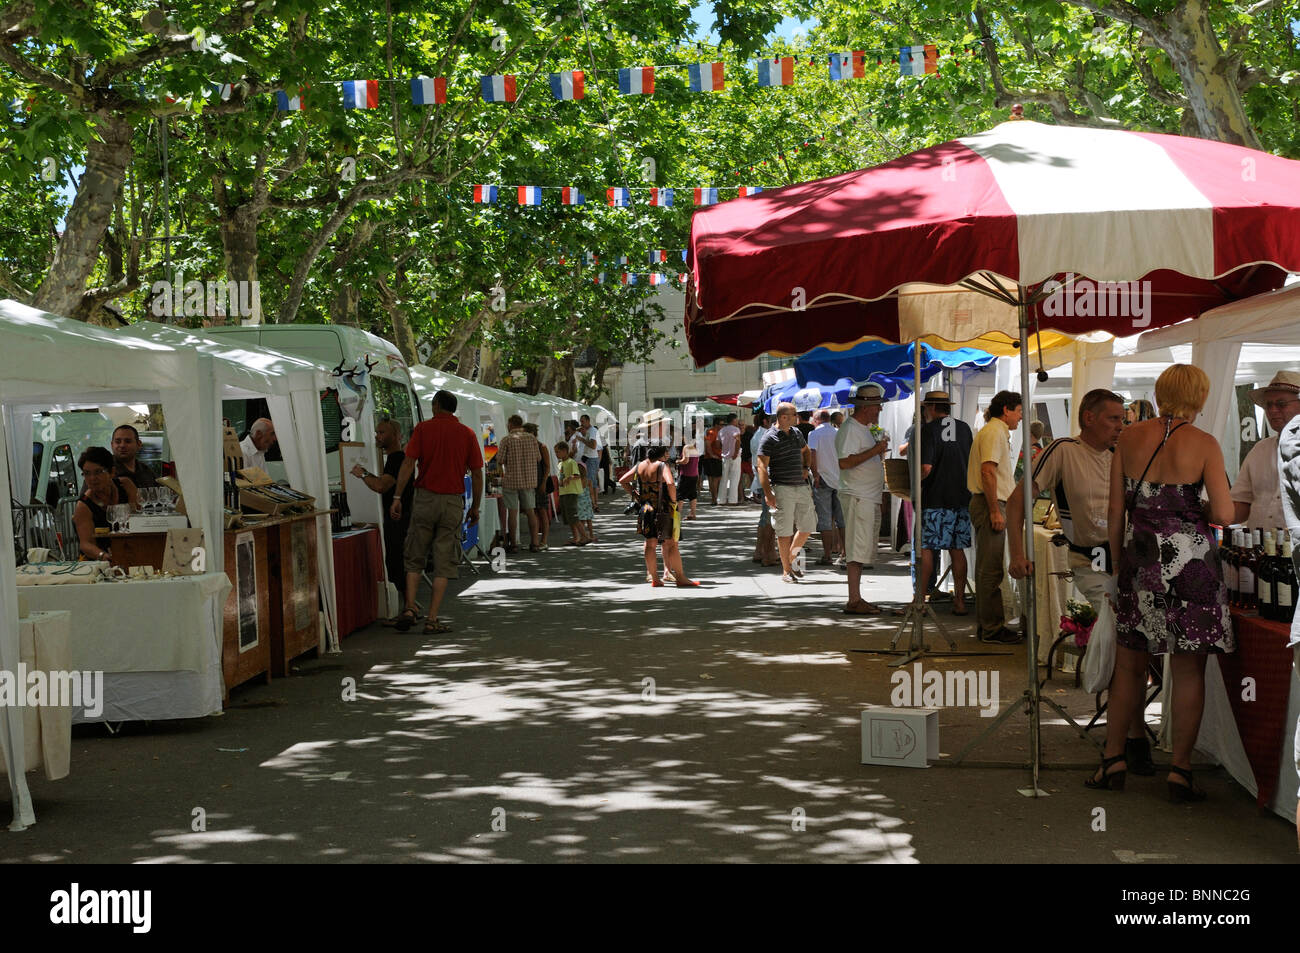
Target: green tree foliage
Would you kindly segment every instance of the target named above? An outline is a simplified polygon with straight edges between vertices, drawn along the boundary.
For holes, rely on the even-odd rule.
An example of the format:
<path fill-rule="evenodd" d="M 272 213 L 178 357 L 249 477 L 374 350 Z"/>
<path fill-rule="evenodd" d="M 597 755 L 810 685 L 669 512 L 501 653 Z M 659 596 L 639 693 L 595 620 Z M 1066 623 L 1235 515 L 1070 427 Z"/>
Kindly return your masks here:
<path fill-rule="evenodd" d="M 410 356 L 492 378 L 511 368 L 527 371 L 531 382 L 568 395 L 596 388 L 609 361 L 643 359 L 658 339 L 661 316 L 646 282 L 622 288 L 614 256 L 627 255 L 630 271 L 649 272 L 646 250 L 688 246 L 693 186 L 717 187 L 727 200 L 741 184 L 773 187 L 844 172 L 994 125 L 1016 101 L 1041 121 L 1182 132 L 1300 156 L 1295 34 L 1300 2 L 1211 3 L 1206 0 L 1027 0 L 1014 6 L 970 0 L 715 0 L 705 23 L 695 24 L 685 0 L 507 3 L 496 0 L 394 0 L 366 8 L 291 0 L 190 0 L 158 10 L 76 0 L 9 0 L 0 15 L 0 286 L 4 294 L 79 317 L 99 320 L 110 303 L 130 320 L 154 316 L 154 282 L 223 277 L 261 283 L 259 321 L 346 321 L 389 336 Z M 897 49 L 927 42 L 940 47 L 938 75 L 900 76 Z M 679 188 L 674 208 L 649 208 L 642 190 L 626 210 L 605 207 L 604 189 Z M 617 68 L 671 64 L 658 72 L 654 97 L 617 95 Z M 549 189 L 540 208 L 515 204 L 514 185 L 578 187 L 589 203 L 566 209 Z M 682 66 L 719 59 L 725 63 L 725 92 L 690 93 Z M 760 88 L 754 58 L 776 54 L 797 58 L 793 86 Z M 516 73 L 521 97 L 513 104 L 483 104 L 478 77 Z M 379 79 L 378 109 L 343 110 L 340 81 Z M 557 103 L 546 75 L 567 68 L 586 71 L 586 99 Z M 827 53 L 866 49 L 865 78 L 830 82 Z M 418 75 L 447 77 L 446 104 L 412 105 L 407 81 Z M 786 40 L 770 34 L 782 15 L 806 17 L 809 33 Z M 476 182 L 502 187 L 495 207 L 470 201 Z M 591 348 L 596 372 L 577 380 L 573 356 Z M 302 112 L 277 112 L 277 91 L 303 96 Z M 714 30 L 718 46 L 693 41 L 699 27 Z M 593 269 L 578 260 L 584 250 L 607 256 Z M 73 202 L 59 185 L 77 169 Z"/>

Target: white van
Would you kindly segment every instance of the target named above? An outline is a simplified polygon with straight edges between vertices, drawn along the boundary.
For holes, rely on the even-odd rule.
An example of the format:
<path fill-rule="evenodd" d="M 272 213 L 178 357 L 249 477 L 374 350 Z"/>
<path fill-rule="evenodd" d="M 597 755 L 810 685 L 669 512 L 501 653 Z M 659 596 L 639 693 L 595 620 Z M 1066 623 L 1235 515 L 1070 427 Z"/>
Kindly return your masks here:
<path fill-rule="evenodd" d="M 30 497 L 32 502 L 43 502 L 55 508 L 62 499 L 75 498 L 80 494 L 81 479 L 75 463 L 82 452 L 95 445 L 110 450 L 114 424 L 112 420 L 95 410 L 33 414 L 32 479 Z"/>

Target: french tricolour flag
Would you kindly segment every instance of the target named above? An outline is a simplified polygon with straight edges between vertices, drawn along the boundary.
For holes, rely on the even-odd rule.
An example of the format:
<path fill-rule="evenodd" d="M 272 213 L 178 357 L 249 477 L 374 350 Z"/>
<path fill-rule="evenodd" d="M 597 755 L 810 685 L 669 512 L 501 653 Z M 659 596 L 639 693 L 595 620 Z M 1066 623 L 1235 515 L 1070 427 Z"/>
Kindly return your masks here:
<path fill-rule="evenodd" d="M 233 93 L 233 84 L 223 84 L 211 83 L 212 92 L 223 101 L 229 101 Z"/>
<path fill-rule="evenodd" d="M 516 76 L 512 74 L 496 74 L 492 75 L 481 75 L 480 84 L 482 99 L 486 102 L 513 102 L 517 100 L 516 83 Z"/>
<path fill-rule="evenodd" d="M 747 197 L 759 194 L 763 191 L 763 187 L 740 187 L 738 191 L 738 197 Z"/>
<path fill-rule="evenodd" d="M 627 266 L 630 262 L 628 256 L 622 255 L 618 257 L 618 264 Z"/>
<path fill-rule="evenodd" d="M 716 62 L 690 65 L 688 69 L 689 73 L 690 91 L 695 92 L 721 91 L 724 87 L 724 63 Z"/>
<path fill-rule="evenodd" d="M 665 276 L 661 273 L 654 272 L 649 275 L 649 283 L 653 286 L 665 283 Z"/>
<path fill-rule="evenodd" d="M 362 109 L 375 108 L 378 104 L 378 80 L 365 80 L 363 81 L 345 81 L 343 85 L 344 109 Z"/>
<path fill-rule="evenodd" d="M 446 77 L 433 78 L 425 77 L 418 77 L 411 80 L 411 94 L 413 104 L 420 105 L 442 104 L 446 103 Z"/>
<path fill-rule="evenodd" d="M 497 193 L 498 187 L 495 185 L 473 185 L 473 202 L 481 204 L 494 204 L 497 200 Z"/>
<path fill-rule="evenodd" d="M 599 258 L 596 254 L 588 252 L 583 252 L 581 256 L 582 263 L 585 265 L 593 265 L 599 262 Z"/>
<path fill-rule="evenodd" d="M 650 206 L 673 207 L 674 191 L 672 188 L 658 188 L 652 187 L 650 190 Z"/>
<path fill-rule="evenodd" d="M 606 275 L 604 272 L 600 272 L 595 275 L 593 282 L 596 284 L 603 284 L 605 281 Z"/>
<path fill-rule="evenodd" d="M 758 82 L 761 87 L 790 85 L 793 81 L 793 68 L 794 60 L 792 56 L 782 57 L 765 58 L 757 61 L 757 72 Z"/>
<path fill-rule="evenodd" d="M 303 105 L 301 95 L 290 97 L 285 91 L 278 91 L 276 95 L 277 101 L 277 109 L 281 111 L 299 111 L 303 110 Z"/>
<path fill-rule="evenodd" d="M 563 187 L 561 190 L 561 201 L 563 205 L 581 205 L 585 203 L 585 198 L 578 189 L 570 187 Z"/>
<path fill-rule="evenodd" d="M 623 272 L 621 276 L 621 281 L 623 285 L 635 285 L 637 282 L 637 276 L 635 273 Z"/>
<path fill-rule="evenodd" d="M 630 206 L 630 191 L 626 188 L 610 188 L 606 190 L 609 207 L 621 207 Z"/>
<path fill-rule="evenodd" d="M 899 62 L 901 75 L 923 75 L 937 72 L 937 47 L 932 44 L 926 44 L 900 48 Z"/>
<path fill-rule="evenodd" d="M 621 95 L 654 95 L 654 79 L 655 67 L 619 68 L 619 91 Z"/>
<path fill-rule="evenodd" d="M 668 261 L 667 260 L 667 250 L 661 249 L 657 250 L 651 250 L 648 254 L 648 260 L 650 264 L 654 264 Z"/>
<path fill-rule="evenodd" d="M 836 81 L 857 78 L 863 78 L 865 74 L 865 51 L 846 51 L 830 54 L 829 61 L 830 79 Z"/>
<path fill-rule="evenodd" d="M 694 198 L 696 206 L 702 206 L 716 204 L 718 201 L 718 190 L 715 188 L 700 188 L 698 187 L 694 189 Z"/>
<path fill-rule="evenodd" d="M 552 92 L 555 98 L 561 100 L 580 100 L 584 98 L 584 72 L 579 70 L 550 73 L 550 83 Z"/>
<path fill-rule="evenodd" d="M 518 186 L 518 205 L 542 205 L 542 188 L 535 186 Z"/>

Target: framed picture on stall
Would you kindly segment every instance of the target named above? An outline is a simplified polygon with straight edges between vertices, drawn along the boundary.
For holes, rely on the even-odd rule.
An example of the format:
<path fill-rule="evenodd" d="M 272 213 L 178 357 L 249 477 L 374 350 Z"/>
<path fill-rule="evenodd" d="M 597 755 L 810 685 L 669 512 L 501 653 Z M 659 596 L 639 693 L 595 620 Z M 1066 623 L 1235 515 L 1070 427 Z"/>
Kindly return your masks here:
<path fill-rule="evenodd" d="M 364 469 L 373 474 L 378 470 L 373 451 L 360 442 L 339 442 L 339 448 L 342 491 L 346 494 L 353 524 L 362 523 L 379 524 L 382 520 L 380 495 L 369 489 L 362 480 L 352 474 L 353 467 L 359 464 Z"/>
<path fill-rule="evenodd" d="M 260 639 L 257 605 L 257 586 L 254 535 L 249 532 L 237 534 L 235 546 L 238 619 L 238 637 L 239 651 L 244 652 L 256 647 Z"/>

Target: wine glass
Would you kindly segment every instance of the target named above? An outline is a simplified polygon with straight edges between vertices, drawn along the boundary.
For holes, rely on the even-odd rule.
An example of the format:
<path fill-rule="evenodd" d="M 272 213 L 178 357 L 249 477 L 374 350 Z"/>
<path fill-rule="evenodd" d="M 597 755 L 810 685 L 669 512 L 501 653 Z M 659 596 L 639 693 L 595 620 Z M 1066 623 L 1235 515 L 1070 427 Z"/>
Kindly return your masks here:
<path fill-rule="evenodd" d="M 177 499 L 177 493 L 168 487 L 162 487 L 160 490 L 160 502 L 163 513 L 174 513 Z"/>
<path fill-rule="evenodd" d="M 124 532 L 128 524 L 130 509 L 129 504 L 113 504 L 106 508 L 106 514 L 111 524 L 113 532 Z"/>
<path fill-rule="evenodd" d="M 143 487 L 139 489 L 139 499 L 141 508 L 141 512 L 147 515 L 152 513 L 155 509 L 157 498 L 157 489 L 153 487 Z"/>

